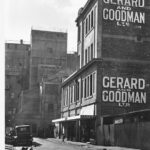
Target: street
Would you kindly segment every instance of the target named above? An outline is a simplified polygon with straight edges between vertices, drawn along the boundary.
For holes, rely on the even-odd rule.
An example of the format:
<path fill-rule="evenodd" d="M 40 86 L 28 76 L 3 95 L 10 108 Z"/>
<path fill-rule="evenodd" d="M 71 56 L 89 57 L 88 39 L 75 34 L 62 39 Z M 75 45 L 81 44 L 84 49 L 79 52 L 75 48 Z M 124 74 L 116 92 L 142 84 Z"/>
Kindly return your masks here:
<path fill-rule="evenodd" d="M 123 147 L 109 146 L 98 146 L 98 145 L 96 146 L 78 142 L 71 142 L 67 141 L 63 142 L 59 139 L 60 140 L 56 139 L 48 139 L 34 138 L 33 145 L 32 147 L 20 147 L 22 146 L 18 147 L 14 147 L 11 145 L 7 145 L 5 146 L 5 150 L 138 150 L 140 149 L 127 148 Z"/>
<path fill-rule="evenodd" d="M 53 142 L 47 139 L 34 138 L 34 140 L 35 146 L 33 146 L 33 150 L 80 150 L 83 149 L 79 146 L 72 145 L 61 142 Z M 22 147 L 15 147 L 15 150 L 22 150 Z M 30 150 L 30 148 L 27 149 Z"/>

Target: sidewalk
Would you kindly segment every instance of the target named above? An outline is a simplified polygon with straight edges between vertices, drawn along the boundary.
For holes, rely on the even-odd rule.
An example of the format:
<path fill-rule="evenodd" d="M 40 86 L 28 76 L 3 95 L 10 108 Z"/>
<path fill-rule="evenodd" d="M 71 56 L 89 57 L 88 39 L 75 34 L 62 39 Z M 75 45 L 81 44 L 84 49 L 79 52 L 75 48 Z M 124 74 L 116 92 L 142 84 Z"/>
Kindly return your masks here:
<path fill-rule="evenodd" d="M 86 150 L 140 150 L 138 149 L 128 148 L 113 146 L 104 146 L 94 145 L 86 143 L 78 142 L 69 141 L 65 140 L 63 143 L 62 139 L 50 138 L 46 139 L 52 142 L 61 143 L 68 144 L 76 146 L 79 146 Z"/>

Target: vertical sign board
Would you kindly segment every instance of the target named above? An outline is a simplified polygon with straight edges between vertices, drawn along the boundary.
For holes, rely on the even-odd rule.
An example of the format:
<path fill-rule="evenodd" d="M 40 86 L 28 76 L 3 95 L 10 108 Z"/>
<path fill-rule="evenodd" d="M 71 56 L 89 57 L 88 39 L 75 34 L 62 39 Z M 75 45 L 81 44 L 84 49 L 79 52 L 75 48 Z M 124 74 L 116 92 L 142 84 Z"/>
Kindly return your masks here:
<path fill-rule="evenodd" d="M 106 104 L 115 104 L 115 106 L 122 107 L 134 107 L 138 106 L 139 109 L 140 107 L 141 106 L 147 106 L 148 102 L 148 98 L 147 85 L 148 85 L 146 79 L 137 77 L 131 77 L 115 76 L 111 76 L 105 75 L 107 76 L 103 76 L 102 83 L 102 102 Z"/>
<path fill-rule="evenodd" d="M 145 26 L 146 21 L 145 4 L 145 0 L 102 0 L 103 2 L 102 16 L 103 20 L 103 32 L 109 32 L 117 34 L 118 33 L 119 35 L 119 31 L 121 28 L 120 34 L 131 34 L 131 32 L 135 33 L 135 30 L 139 30 L 141 29 L 144 24 Z"/>

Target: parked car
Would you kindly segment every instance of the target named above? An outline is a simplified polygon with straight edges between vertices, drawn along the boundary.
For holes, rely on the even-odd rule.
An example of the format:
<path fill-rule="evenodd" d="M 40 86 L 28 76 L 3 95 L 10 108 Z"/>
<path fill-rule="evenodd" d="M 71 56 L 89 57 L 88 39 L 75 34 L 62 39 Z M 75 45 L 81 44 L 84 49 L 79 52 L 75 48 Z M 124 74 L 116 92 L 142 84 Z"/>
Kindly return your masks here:
<path fill-rule="evenodd" d="M 12 135 L 12 132 L 10 132 L 6 134 L 5 137 L 5 143 L 8 144 L 12 145 L 14 143 L 14 139 Z"/>
<path fill-rule="evenodd" d="M 15 126 L 13 136 L 13 145 L 16 146 L 32 146 L 33 138 L 31 132 L 31 126 L 29 125 L 17 125 L 19 126 Z"/>

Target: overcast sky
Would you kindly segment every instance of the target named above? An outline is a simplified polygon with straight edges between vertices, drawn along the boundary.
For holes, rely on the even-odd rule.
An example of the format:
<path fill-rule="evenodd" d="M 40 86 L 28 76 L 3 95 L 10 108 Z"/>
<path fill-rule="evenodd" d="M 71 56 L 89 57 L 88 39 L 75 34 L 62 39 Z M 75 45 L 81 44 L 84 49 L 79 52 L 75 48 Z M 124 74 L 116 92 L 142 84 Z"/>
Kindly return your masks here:
<path fill-rule="evenodd" d="M 30 41 L 30 38 L 31 28 L 37 28 L 42 29 L 40 28 L 47 29 L 53 31 L 53 30 L 58 31 L 64 31 L 68 33 L 68 51 L 76 51 L 77 34 L 77 30 L 75 20 L 77 17 L 78 11 L 81 6 L 82 8 L 87 1 L 88 0 L 5 0 L 5 25 L 4 23 L 5 30 L 4 34 L 5 36 L 5 40 L 11 40 L 18 41 L 22 39 L 26 41 Z"/>

